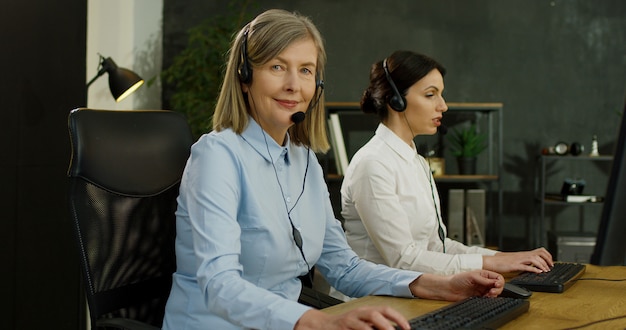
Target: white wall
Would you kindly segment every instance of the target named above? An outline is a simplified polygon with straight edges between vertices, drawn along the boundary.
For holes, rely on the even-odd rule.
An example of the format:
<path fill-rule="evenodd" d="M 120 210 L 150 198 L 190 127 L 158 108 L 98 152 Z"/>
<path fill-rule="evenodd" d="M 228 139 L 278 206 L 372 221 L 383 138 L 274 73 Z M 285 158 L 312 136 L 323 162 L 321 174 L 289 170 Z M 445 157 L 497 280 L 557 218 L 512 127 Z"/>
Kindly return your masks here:
<path fill-rule="evenodd" d="M 161 69 L 162 57 L 162 20 L 163 0 L 88 0 L 87 35 L 87 72 L 86 83 L 96 75 L 98 70 L 100 54 L 105 57 L 111 57 L 119 67 L 123 67 L 134 71 L 146 80 L 145 84 L 133 94 L 118 103 L 113 99 L 108 86 L 108 74 L 103 75 L 90 86 L 87 96 L 87 107 L 98 109 L 161 109 L 161 84 L 158 78 L 149 87 L 147 81 L 157 77 Z"/>
<path fill-rule="evenodd" d="M 118 103 L 113 99 L 108 86 L 108 74 L 103 75 L 99 78 L 89 87 L 87 97 L 87 107 L 95 109 L 123 110 L 148 109 L 161 109 L 161 84 L 158 78 L 149 87 L 147 81 L 157 76 L 161 70 L 162 56 L 162 18 L 163 0 L 88 0 L 87 33 L 87 74 L 85 84 L 97 75 L 99 64 L 100 54 L 105 57 L 111 57 L 119 67 L 130 69 L 140 75 L 147 82 L 134 93 Z M 87 308 L 87 329 L 91 328 Z"/>

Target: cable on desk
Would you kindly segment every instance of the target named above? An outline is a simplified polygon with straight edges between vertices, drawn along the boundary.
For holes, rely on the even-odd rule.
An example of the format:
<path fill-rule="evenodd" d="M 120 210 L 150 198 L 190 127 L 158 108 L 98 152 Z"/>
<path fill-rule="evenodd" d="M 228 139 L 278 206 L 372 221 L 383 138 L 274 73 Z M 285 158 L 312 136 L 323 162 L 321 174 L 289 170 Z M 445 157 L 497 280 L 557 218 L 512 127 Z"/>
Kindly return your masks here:
<path fill-rule="evenodd" d="M 594 321 L 575 327 L 567 328 L 562 329 L 564 330 L 572 330 L 579 329 L 593 325 L 605 322 L 626 318 L 626 315 L 620 315 L 622 316 L 617 316 L 615 317 L 598 320 Z"/>

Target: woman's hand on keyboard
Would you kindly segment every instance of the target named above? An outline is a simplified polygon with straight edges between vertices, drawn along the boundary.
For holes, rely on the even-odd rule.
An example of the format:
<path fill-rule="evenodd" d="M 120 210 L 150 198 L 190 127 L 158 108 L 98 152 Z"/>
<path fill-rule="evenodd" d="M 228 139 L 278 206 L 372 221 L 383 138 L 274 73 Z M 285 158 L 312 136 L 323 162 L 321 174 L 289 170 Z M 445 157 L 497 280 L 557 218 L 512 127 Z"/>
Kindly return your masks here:
<path fill-rule="evenodd" d="M 429 274 L 424 274 L 410 284 L 411 291 L 415 296 L 423 298 L 441 300 L 456 301 L 473 296 L 483 296 L 494 297 L 499 295 L 502 291 L 504 284 L 504 279 L 502 275 L 488 270 L 477 270 L 475 271 L 465 272 L 449 276 L 445 276 Z"/>
<path fill-rule="evenodd" d="M 520 272 L 532 272 L 537 273 L 549 271 L 554 264 L 551 254 L 544 248 L 539 248 L 530 251 L 512 252 L 499 252 L 492 256 L 483 256 L 483 269 L 490 270 L 501 273 Z"/>
<path fill-rule="evenodd" d="M 313 309 L 306 312 L 302 315 L 296 324 L 295 330 L 323 329 L 334 330 L 345 330 L 349 329 L 354 330 L 369 330 L 373 328 L 380 330 L 392 330 L 396 329 L 393 323 L 397 324 L 403 329 L 410 329 L 408 321 L 399 312 L 388 306 L 363 306 L 340 315 L 332 315 Z"/>

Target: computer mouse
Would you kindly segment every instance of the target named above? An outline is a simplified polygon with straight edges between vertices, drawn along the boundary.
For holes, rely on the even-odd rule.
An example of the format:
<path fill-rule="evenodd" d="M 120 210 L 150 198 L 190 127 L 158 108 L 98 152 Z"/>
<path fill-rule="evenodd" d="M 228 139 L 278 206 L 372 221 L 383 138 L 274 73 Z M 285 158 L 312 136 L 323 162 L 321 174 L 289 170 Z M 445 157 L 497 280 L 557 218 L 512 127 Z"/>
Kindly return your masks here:
<path fill-rule="evenodd" d="M 509 283 L 505 283 L 502 293 L 498 296 L 503 297 L 507 297 L 520 299 L 524 299 L 528 298 L 532 295 L 531 291 L 523 287 L 513 284 Z"/>

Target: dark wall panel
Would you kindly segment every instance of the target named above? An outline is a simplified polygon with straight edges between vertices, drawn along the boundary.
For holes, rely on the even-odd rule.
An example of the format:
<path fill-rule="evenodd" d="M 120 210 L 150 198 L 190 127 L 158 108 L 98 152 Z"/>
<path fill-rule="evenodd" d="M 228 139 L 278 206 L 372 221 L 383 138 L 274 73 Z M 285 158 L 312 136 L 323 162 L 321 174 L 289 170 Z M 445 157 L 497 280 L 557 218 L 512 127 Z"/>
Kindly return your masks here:
<path fill-rule="evenodd" d="M 0 329 L 82 329 L 84 304 L 80 288 L 80 273 L 69 222 L 66 199 L 67 183 L 65 173 L 69 159 L 69 143 L 67 129 L 67 115 L 70 109 L 86 102 L 85 78 L 86 26 L 87 0 L 54 2 L 43 0 L 4 2 L 0 14 L 0 38 L 3 50 L 0 54 L 0 97 L 3 101 L 3 108 L 0 113 L 0 206 L 3 211 L 0 220 L 0 262 L 2 266 L 0 273 L 0 295 Z"/>
<path fill-rule="evenodd" d="M 251 2 L 257 5 L 254 14 L 269 8 L 281 8 L 299 12 L 312 18 L 325 37 L 328 60 L 324 90 L 327 101 L 358 101 L 368 81 L 370 65 L 400 48 L 426 53 L 441 61 L 448 70 L 444 95 L 449 102 L 502 102 L 504 106 L 504 171 L 502 178 L 505 200 L 503 224 L 507 235 L 524 235 L 526 226 L 534 218 L 533 209 L 534 170 L 537 155 L 542 148 L 561 141 L 582 143 L 589 150 L 593 134 L 598 136 L 602 152 L 609 154 L 617 133 L 618 113 L 622 109 L 626 88 L 626 3 L 621 0 L 555 0 L 549 1 L 499 0 L 381 1 L 375 0 L 321 1 L 294 1 L 265 0 Z M 226 11 L 227 3 L 217 6 L 215 2 L 196 0 L 164 0 L 164 61 L 166 66 L 185 43 L 184 31 L 203 20 Z M 564 168 L 562 175 L 581 175 Z M 589 174 L 587 181 L 599 179 Z"/>
<path fill-rule="evenodd" d="M 0 299 L 0 328 L 5 329 L 14 329 L 13 325 L 15 321 L 14 316 L 16 307 L 14 301 L 16 294 L 16 290 L 15 286 L 16 280 L 15 264 L 16 256 L 16 244 L 17 238 L 15 237 L 17 222 L 17 213 L 16 209 L 17 201 L 16 192 L 17 178 L 15 166 L 0 165 L 0 179 L 2 183 L 0 186 L 0 209 L 3 210 L 0 220 L 0 280 L 2 284 L 0 286 L 0 295 L 6 298 Z"/>

